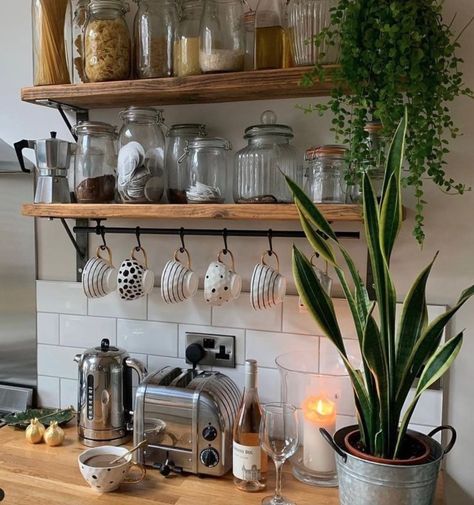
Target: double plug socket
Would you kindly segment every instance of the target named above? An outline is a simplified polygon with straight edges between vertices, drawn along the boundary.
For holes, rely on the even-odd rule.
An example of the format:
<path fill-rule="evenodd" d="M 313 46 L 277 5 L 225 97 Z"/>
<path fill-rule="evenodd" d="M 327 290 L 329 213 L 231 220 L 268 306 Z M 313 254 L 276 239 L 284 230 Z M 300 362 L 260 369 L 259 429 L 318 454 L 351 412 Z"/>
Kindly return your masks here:
<path fill-rule="evenodd" d="M 192 364 L 192 362 L 189 358 L 198 360 L 198 365 L 203 365 L 219 367 L 235 368 L 235 336 L 187 332 L 186 335 L 186 362 Z"/>

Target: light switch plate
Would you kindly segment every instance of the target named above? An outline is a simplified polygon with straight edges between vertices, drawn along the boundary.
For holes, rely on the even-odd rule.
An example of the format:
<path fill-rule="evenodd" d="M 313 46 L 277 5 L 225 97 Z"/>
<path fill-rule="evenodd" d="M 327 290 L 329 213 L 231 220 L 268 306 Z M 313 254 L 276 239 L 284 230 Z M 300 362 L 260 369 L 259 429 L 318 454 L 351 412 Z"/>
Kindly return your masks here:
<path fill-rule="evenodd" d="M 199 365 L 203 365 L 219 367 L 235 368 L 235 336 L 229 335 L 221 335 L 209 333 L 200 333 L 186 332 L 186 348 L 192 344 L 198 344 L 202 346 L 205 352 L 205 356 L 199 363 Z M 187 359 L 186 363 L 191 363 Z"/>

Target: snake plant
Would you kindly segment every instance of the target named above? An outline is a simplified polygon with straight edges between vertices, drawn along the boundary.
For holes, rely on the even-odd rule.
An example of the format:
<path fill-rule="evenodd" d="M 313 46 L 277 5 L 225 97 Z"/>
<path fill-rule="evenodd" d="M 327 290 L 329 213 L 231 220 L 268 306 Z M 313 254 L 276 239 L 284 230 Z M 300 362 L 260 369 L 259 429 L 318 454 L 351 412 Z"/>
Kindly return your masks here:
<path fill-rule="evenodd" d="M 464 291 L 455 305 L 429 324 L 427 316 L 426 284 L 435 259 L 419 274 L 404 300 L 401 318 L 396 325 L 396 307 L 397 297 L 390 270 L 390 259 L 403 219 L 401 187 L 401 171 L 404 158 L 407 118 L 406 112 L 393 138 L 387 160 L 382 196 L 378 202 L 368 174 L 363 175 L 363 216 L 369 256 L 374 278 L 375 301 L 370 300 L 367 290 L 351 256 L 338 239 L 335 232 L 317 207 L 291 179 L 287 178 L 306 237 L 314 250 L 334 268 L 351 311 L 357 333 L 362 359 L 361 369 L 356 369 L 349 359 L 340 327 L 336 318 L 333 302 L 324 290 L 307 257 L 294 245 L 292 264 L 297 289 L 306 306 L 325 334 L 336 347 L 344 363 L 352 383 L 362 446 L 367 454 L 387 459 L 394 459 L 400 457 L 408 425 L 420 396 L 448 370 L 461 348 L 463 332 L 441 345 L 444 328 L 453 316 L 474 293 L 474 285 Z M 404 411 L 403 407 L 412 386 L 416 388 L 414 398 Z"/>

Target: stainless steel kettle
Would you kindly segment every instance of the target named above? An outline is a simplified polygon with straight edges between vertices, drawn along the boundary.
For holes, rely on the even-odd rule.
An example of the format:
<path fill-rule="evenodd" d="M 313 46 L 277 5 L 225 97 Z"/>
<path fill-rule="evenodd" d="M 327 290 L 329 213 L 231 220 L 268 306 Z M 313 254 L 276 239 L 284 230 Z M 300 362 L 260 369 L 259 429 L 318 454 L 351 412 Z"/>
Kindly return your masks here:
<path fill-rule="evenodd" d="M 141 382 L 147 373 L 144 365 L 137 360 L 130 358 L 125 350 L 110 346 L 109 339 L 103 339 L 100 346 L 88 349 L 82 354 L 76 355 L 74 359 L 78 364 L 78 432 L 80 441 L 86 446 L 113 445 L 121 445 L 130 440 L 132 431 L 132 369 L 136 371 Z"/>
<path fill-rule="evenodd" d="M 35 140 L 22 140 L 14 144 L 17 156 L 22 170 L 26 171 L 23 155 L 23 149 L 31 149 L 35 150 L 37 171 L 38 173 L 35 196 L 35 203 L 70 203 L 71 199 L 68 180 L 68 172 L 71 156 L 75 148 L 75 144 L 62 140 L 56 138 L 56 132 L 51 132 L 51 137 L 47 139 Z"/>

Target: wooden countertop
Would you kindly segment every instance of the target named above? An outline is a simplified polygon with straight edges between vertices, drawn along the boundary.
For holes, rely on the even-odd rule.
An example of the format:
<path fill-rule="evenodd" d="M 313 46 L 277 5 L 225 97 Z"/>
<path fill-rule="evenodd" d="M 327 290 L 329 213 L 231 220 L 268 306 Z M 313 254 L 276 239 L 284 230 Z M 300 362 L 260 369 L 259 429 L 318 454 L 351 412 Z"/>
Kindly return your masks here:
<path fill-rule="evenodd" d="M 260 504 L 262 497 L 272 493 L 274 476 L 270 476 L 268 489 L 264 492 L 253 494 L 240 492 L 234 488 L 230 475 L 220 479 L 212 478 L 201 479 L 194 476 L 178 476 L 166 479 L 155 470 L 148 470 L 146 479 L 142 483 L 122 485 L 119 491 L 107 494 L 100 495 L 93 491 L 82 478 L 77 463 L 77 457 L 85 448 L 77 442 L 75 426 L 66 430 L 66 440 L 63 446 L 53 449 L 43 444 L 31 445 L 26 442 L 23 431 L 15 430 L 10 427 L 0 428 L 0 486 L 5 493 L 4 505 L 84 505 L 100 503 L 118 505 L 254 505 Z M 298 505 L 338 505 L 337 489 L 319 488 L 304 485 L 295 480 L 290 474 L 286 474 L 284 480 L 284 495 L 293 500 Z M 441 482 L 435 505 L 444 505 Z"/>

